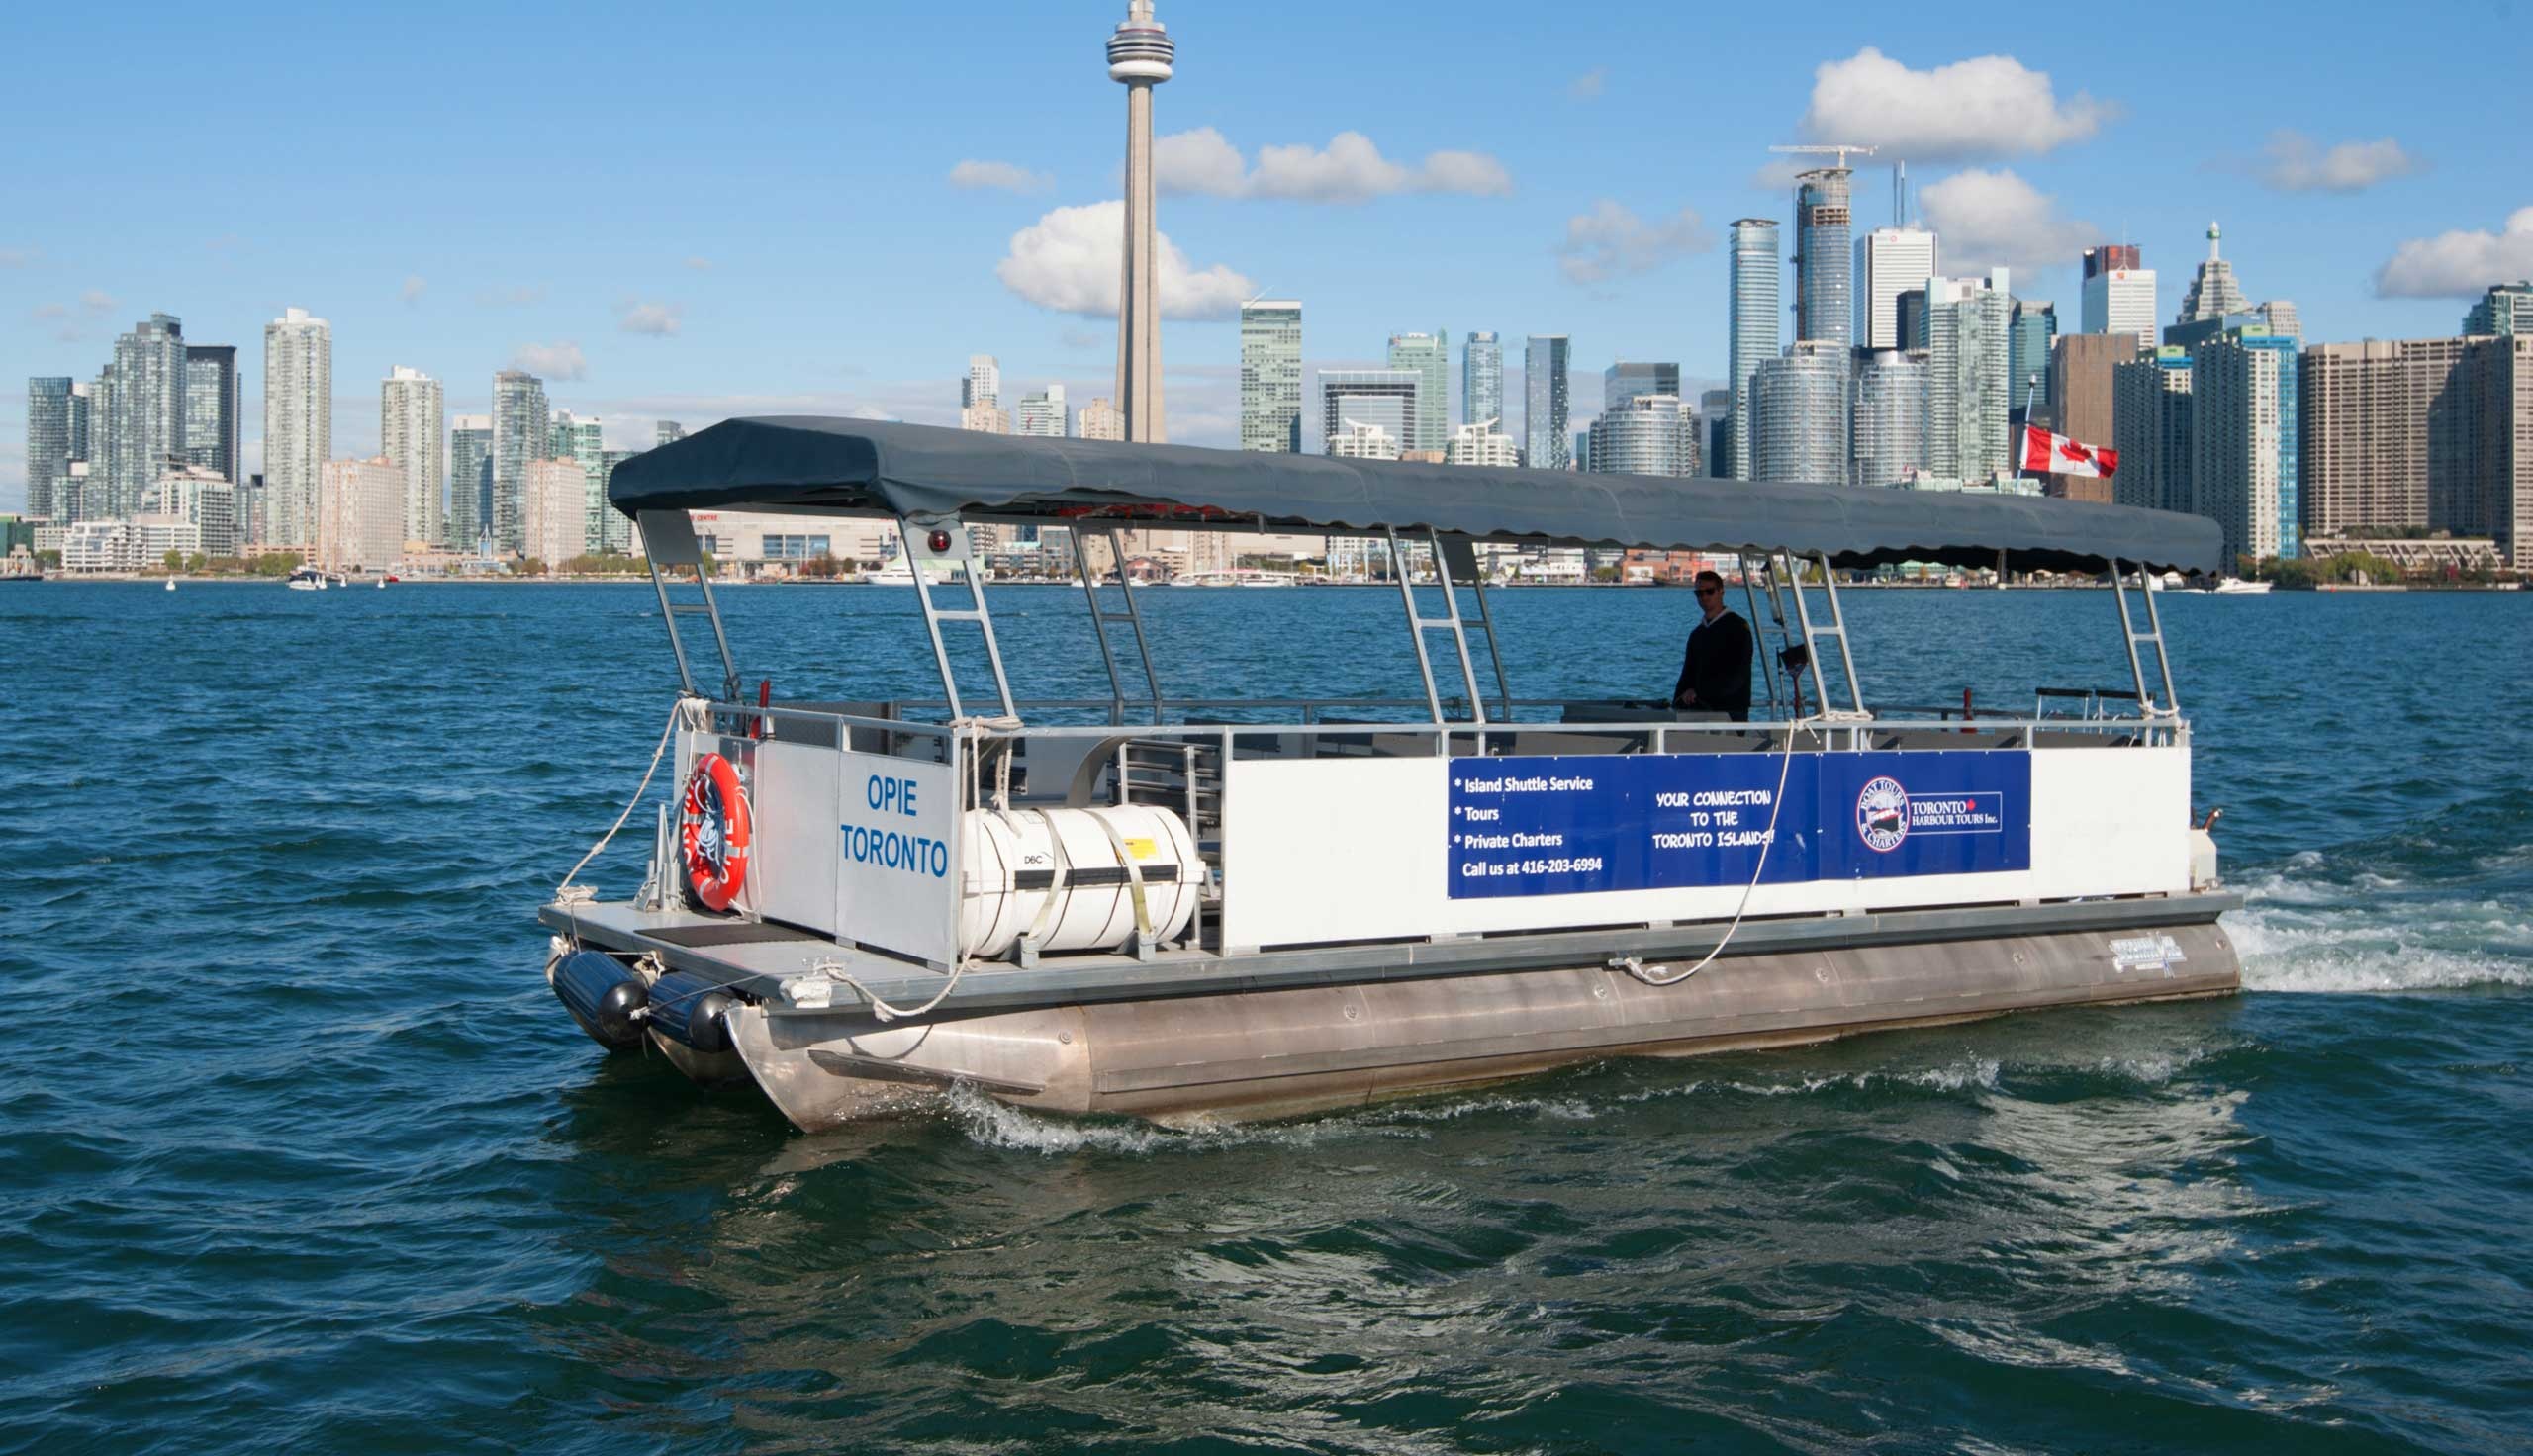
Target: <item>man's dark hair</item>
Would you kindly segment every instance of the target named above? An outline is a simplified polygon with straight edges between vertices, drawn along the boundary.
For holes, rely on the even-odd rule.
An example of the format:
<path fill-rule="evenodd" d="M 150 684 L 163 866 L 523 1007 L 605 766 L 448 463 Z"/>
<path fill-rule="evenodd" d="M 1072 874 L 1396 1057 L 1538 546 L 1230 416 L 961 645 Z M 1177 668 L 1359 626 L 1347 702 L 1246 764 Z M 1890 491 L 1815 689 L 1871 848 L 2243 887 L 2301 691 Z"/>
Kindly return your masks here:
<path fill-rule="evenodd" d="M 1698 571 L 1693 580 L 1696 585 L 1703 586 L 1711 584 L 1720 591 L 1725 584 L 1723 579 L 1719 573 L 1711 569 Z"/>

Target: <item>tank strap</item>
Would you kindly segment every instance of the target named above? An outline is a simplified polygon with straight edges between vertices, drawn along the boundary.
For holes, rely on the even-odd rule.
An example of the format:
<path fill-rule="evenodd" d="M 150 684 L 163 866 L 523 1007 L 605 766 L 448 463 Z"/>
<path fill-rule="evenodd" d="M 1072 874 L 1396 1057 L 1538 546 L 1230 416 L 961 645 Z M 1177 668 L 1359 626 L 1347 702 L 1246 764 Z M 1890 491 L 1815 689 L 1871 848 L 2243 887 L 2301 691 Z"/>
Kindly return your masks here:
<path fill-rule="evenodd" d="M 1088 808 L 1083 811 L 1099 824 L 1115 851 L 1120 864 L 1126 872 L 1139 935 L 1145 942 L 1149 942 L 1154 934 L 1142 872 L 1124 840 L 1103 812 L 1096 808 Z"/>

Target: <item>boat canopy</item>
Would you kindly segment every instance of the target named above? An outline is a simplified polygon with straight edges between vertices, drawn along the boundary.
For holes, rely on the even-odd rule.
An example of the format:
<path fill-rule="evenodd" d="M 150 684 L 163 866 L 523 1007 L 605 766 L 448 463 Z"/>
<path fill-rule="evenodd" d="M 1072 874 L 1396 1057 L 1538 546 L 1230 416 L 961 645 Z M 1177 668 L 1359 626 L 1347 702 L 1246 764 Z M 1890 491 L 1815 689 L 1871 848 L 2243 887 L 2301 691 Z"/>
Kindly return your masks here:
<path fill-rule="evenodd" d="M 2221 533 L 2214 520 L 2163 511 L 2036 497 L 1453 466 L 1089 440 L 993 435 L 933 426 L 817 416 L 734 418 L 627 460 L 614 471 L 608 494 L 617 510 L 710 509 L 1007 520 L 1338 533 L 1427 530 L 1484 540 L 1671 550 L 1788 552 L 1854 568 L 1911 560 L 2054 571 L 2106 570 L 2113 562 L 2155 570 L 2213 571 L 2221 565 Z"/>

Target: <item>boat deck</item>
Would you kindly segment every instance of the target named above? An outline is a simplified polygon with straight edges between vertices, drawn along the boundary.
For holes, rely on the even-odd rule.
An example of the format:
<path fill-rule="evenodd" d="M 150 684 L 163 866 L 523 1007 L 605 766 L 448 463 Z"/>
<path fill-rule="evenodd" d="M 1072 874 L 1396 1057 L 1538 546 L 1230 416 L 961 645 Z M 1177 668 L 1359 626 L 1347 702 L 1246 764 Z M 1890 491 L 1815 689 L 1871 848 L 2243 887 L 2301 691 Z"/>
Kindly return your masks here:
<path fill-rule="evenodd" d="M 1716 945 L 1724 924 L 1703 922 L 1263 950 L 1229 956 L 1207 950 L 1162 949 L 1147 959 L 1119 954 L 1067 954 L 1027 966 L 1000 960 L 972 963 L 939 1008 L 942 1014 L 1417 979 L 1606 963 L 1625 956 L 1652 962 L 1700 957 Z M 776 1016 L 789 1012 L 779 986 L 823 961 L 839 965 L 882 999 L 900 1005 L 923 1002 L 941 990 L 947 973 L 784 925 L 680 912 L 647 912 L 616 902 L 542 906 L 541 923 L 592 946 L 625 954 L 656 953 L 668 967 L 704 975 L 766 1004 Z M 1744 921 L 1724 957 L 1868 947 L 2128 930 L 2207 923 L 2243 902 L 2230 892 L 2019 905 L 1986 905 Z M 838 1008 L 848 1005 L 849 990 L 838 990 Z"/>

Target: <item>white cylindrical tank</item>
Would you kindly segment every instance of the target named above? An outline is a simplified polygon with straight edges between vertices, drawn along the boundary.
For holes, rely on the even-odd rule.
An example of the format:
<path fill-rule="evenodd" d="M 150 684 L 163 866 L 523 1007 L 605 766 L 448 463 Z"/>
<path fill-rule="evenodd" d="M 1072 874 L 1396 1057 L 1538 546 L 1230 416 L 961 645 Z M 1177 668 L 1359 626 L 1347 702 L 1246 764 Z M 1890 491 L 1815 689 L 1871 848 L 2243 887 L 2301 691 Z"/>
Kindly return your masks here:
<path fill-rule="evenodd" d="M 1192 836 L 1178 815 L 1155 804 L 1100 807 L 970 811 L 966 827 L 961 939 L 965 955 L 987 958 L 1007 953 L 1022 937 L 1036 933 L 1041 952 L 1116 949 L 1132 942 L 1138 926 L 1130 864 L 1141 879 L 1146 918 L 1158 940 L 1179 935 L 1193 914 L 1206 876 Z"/>

